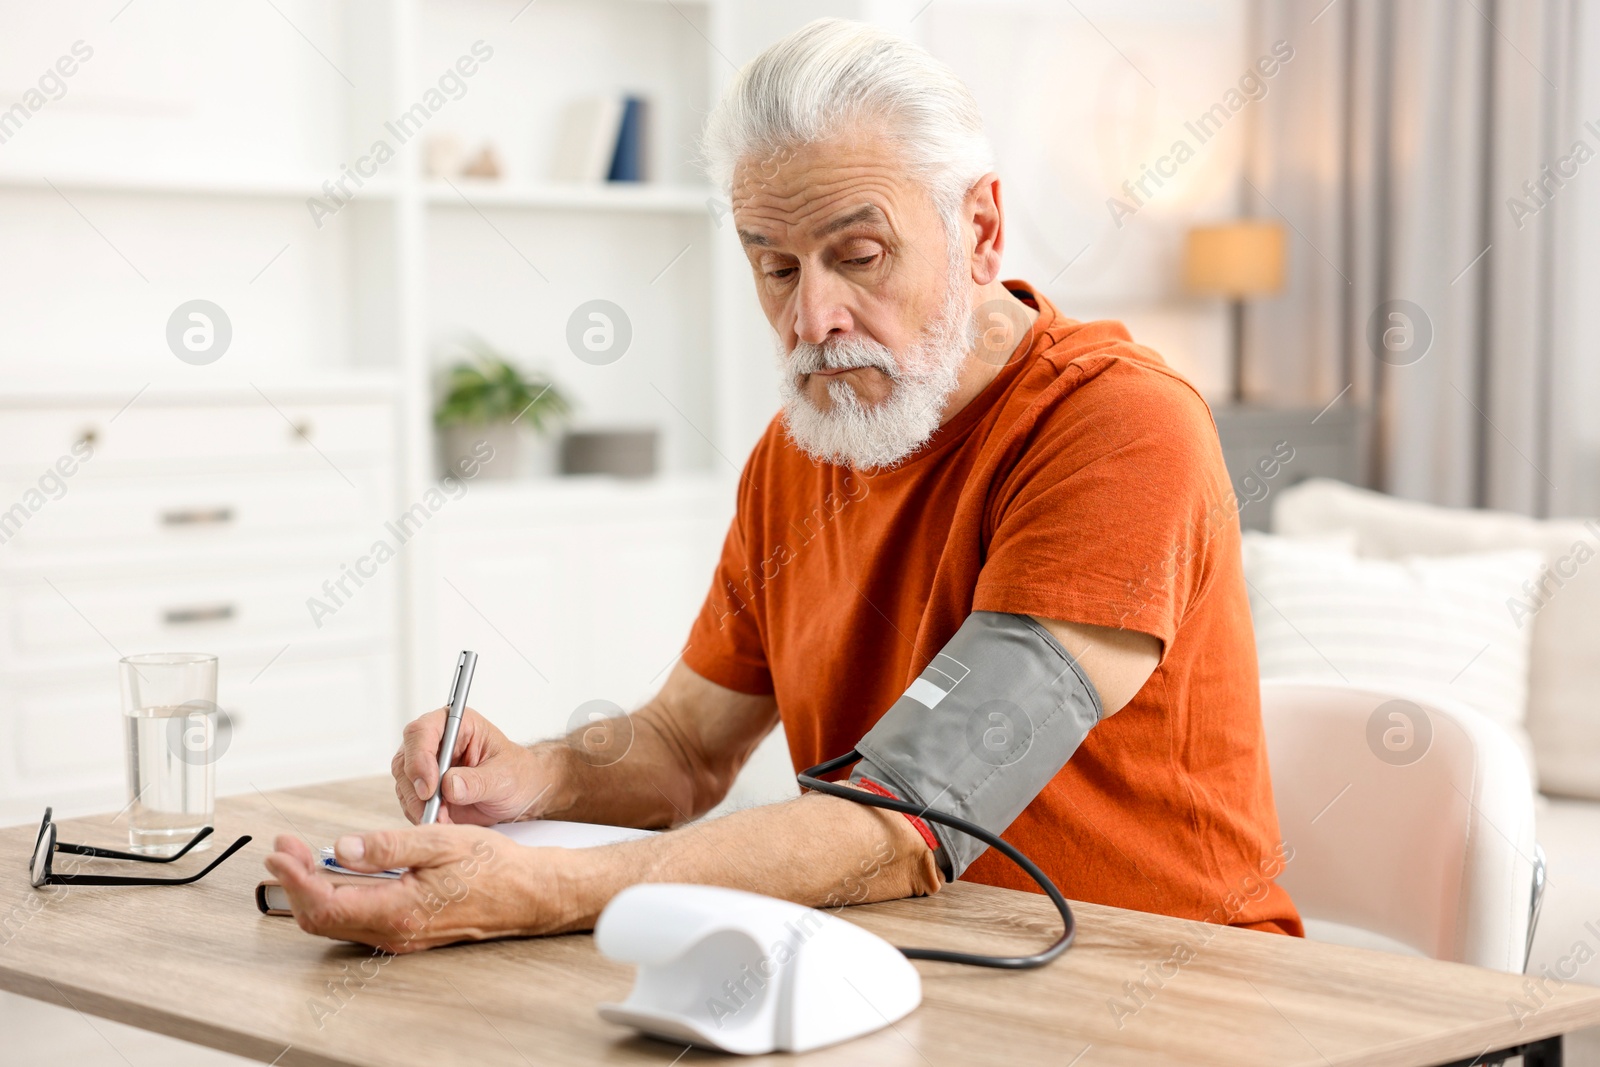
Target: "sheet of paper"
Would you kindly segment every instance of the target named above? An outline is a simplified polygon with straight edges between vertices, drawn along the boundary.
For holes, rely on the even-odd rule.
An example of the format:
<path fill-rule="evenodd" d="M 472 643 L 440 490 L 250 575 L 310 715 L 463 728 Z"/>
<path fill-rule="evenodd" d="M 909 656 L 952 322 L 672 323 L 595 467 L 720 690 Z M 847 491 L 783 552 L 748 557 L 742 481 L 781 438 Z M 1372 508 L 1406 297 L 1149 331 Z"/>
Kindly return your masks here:
<path fill-rule="evenodd" d="M 554 820 L 531 820 L 519 822 L 498 824 L 491 828 L 519 844 L 532 847 L 585 848 L 653 836 L 654 831 L 608 825 Z"/>

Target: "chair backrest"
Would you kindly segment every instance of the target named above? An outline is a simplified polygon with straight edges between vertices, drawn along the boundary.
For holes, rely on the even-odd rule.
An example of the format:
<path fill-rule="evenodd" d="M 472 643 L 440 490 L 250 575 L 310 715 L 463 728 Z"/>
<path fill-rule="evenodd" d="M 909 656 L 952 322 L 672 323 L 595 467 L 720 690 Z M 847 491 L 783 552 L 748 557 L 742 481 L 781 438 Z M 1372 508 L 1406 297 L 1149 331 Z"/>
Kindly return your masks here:
<path fill-rule="evenodd" d="M 1307 682 L 1271 681 L 1262 683 L 1262 710 L 1281 836 L 1292 851 L 1278 880 L 1295 901 L 1303 919 L 1375 933 L 1428 956 L 1517 973 L 1524 967 L 1535 858 L 1533 793 L 1524 758 L 1506 733 L 1469 707 L 1395 691 Z"/>

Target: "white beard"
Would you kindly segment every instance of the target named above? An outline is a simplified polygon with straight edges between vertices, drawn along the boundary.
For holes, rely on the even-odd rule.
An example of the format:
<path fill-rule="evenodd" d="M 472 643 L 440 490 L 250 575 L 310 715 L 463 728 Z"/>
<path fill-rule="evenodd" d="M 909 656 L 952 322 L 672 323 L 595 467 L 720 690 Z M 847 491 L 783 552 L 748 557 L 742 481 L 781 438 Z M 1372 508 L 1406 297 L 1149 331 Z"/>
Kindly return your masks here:
<path fill-rule="evenodd" d="M 890 348 L 858 336 L 817 344 L 799 342 L 786 354 L 781 339 L 775 338 L 775 353 L 779 366 L 779 390 L 787 433 L 796 446 L 815 460 L 863 470 L 892 467 L 926 442 L 939 426 L 947 402 L 958 386 L 960 369 L 976 342 L 976 325 L 972 320 L 971 290 L 964 275 L 952 269 L 943 308 L 898 361 Z M 800 377 L 818 370 L 873 366 L 891 378 L 889 396 L 869 406 L 862 403 L 849 383 L 833 379 L 826 384 L 831 403 L 829 411 L 819 410 L 801 388 Z"/>

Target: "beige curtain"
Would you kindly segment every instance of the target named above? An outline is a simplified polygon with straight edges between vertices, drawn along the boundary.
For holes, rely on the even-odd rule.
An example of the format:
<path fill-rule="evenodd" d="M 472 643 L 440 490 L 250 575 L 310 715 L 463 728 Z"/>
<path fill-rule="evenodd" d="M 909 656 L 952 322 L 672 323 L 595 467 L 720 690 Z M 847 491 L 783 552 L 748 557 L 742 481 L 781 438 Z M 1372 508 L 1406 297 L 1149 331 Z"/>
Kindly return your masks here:
<path fill-rule="evenodd" d="M 1565 0 L 1255 0 L 1251 31 L 1259 44 L 1288 40 L 1296 60 L 1257 113 L 1243 193 L 1249 214 L 1284 219 L 1294 234 L 1287 293 L 1251 307 L 1246 329 L 1247 381 L 1255 396 L 1319 407 L 1338 396 L 1370 412 L 1369 484 L 1400 496 L 1443 504 L 1487 506 L 1537 514 L 1600 514 L 1600 332 L 1600 75 L 1600 10 Z"/>

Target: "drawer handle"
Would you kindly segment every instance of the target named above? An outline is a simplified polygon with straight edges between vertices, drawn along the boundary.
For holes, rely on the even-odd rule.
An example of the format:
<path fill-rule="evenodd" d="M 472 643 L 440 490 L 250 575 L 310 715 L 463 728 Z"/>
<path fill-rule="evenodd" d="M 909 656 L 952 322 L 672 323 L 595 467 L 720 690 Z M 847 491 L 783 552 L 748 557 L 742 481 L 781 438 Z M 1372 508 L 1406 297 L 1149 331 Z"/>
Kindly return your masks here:
<path fill-rule="evenodd" d="M 164 512 L 161 517 L 162 525 L 169 526 L 218 525 L 231 522 L 235 516 L 232 507 L 219 507 L 211 509 L 187 509 Z"/>
<path fill-rule="evenodd" d="M 178 625 L 225 621 L 233 618 L 235 614 L 234 604 L 217 604 L 174 608 L 167 609 L 163 614 L 164 622 L 169 625 Z"/>

